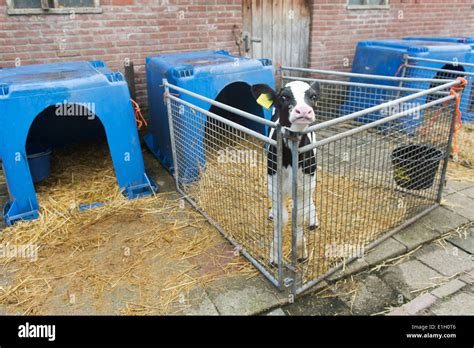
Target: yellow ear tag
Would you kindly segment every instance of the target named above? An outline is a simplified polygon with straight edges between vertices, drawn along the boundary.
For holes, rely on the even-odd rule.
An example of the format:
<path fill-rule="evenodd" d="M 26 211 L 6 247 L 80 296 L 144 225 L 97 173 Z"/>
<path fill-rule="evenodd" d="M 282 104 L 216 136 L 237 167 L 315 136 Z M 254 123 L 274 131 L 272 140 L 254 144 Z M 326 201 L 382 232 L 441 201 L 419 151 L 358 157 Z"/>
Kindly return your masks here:
<path fill-rule="evenodd" d="M 257 100 L 257 103 L 267 109 L 270 109 L 271 105 L 272 107 L 273 101 L 269 98 L 269 94 L 261 94 Z"/>

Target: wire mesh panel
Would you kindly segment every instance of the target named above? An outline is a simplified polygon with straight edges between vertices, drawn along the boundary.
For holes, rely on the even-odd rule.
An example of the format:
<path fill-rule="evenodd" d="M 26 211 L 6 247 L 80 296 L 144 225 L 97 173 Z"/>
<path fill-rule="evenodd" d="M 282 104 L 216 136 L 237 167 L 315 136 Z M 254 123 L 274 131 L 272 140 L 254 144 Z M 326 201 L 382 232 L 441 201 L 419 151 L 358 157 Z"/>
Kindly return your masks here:
<path fill-rule="evenodd" d="M 402 224 L 437 205 L 440 197 L 445 166 L 449 154 L 455 107 L 455 101 L 449 96 L 422 110 L 418 108 L 394 112 L 397 108 L 383 111 L 392 116 L 402 115 L 396 119 L 371 126 L 362 127 L 350 121 L 338 123 L 339 132 L 324 132 L 325 127 L 314 132 L 317 142 L 307 149 L 299 149 L 304 154 L 315 150 L 317 167 L 315 174 L 315 188 L 304 179 L 295 181 L 299 212 L 292 217 L 300 220 L 295 223 L 296 234 L 303 234 L 294 241 L 293 248 L 298 251 L 292 261 L 295 272 L 295 292 L 300 293 L 319 280 L 328 272 L 354 258 L 363 256 L 368 246 Z M 320 225 L 313 231 L 304 221 L 312 214 L 316 214 Z M 309 164 L 300 157 L 298 164 L 303 173 Z M 410 118 L 422 119 L 414 130 Z"/>
<path fill-rule="evenodd" d="M 272 209 L 272 201 L 277 202 L 277 182 L 272 186 L 267 179 L 267 171 L 278 171 L 277 150 L 276 143 L 265 137 L 219 116 L 196 107 L 178 98 L 170 96 L 169 105 L 170 122 L 174 147 L 175 175 L 178 189 L 197 208 L 231 241 L 235 244 L 236 251 L 241 252 L 247 257 L 277 286 L 281 286 L 281 264 L 278 253 L 279 232 L 274 226 L 279 215 L 277 203 Z M 272 251 L 274 239 L 276 253 L 273 265 L 269 260 Z M 274 221 L 268 218 L 271 210 L 275 216 Z M 273 152 L 274 157 L 266 156 L 270 148 Z"/>
<path fill-rule="evenodd" d="M 293 293 L 299 294 L 351 259 L 362 256 L 374 243 L 430 210 L 439 203 L 454 129 L 456 98 L 450 89 L 461 81 L 451 81 L 428 90 L 381 85 L 379 90 L 373 85 L 347 81 L 318 79 L 323 95 L 315 111 L 318 121 L 299 133 L 269 121 L 265 123 L 269 131 L 263 135 L 226 118 L 200 108 L 189 102 L 168 93 L 168 109 L 177 189 L 274 284 L 282 289 L 291 284 Z M 257 122 L 259 118 L 165 83 L 166 89 L 173 89 Z M 283 156 L 286 162 L 289 154 L 291 166 L 281 164 Z M 311 81 L 315 79 L 298 77 L 298 80 Z"/>
<path fill-rule="evenodd" d="M 432 60 L 423 58 L 407 56 L 404 63 L 400 68 L 402 77 L 411 78 L 424 78 L 433 79 L 433 82 L 423 83 L 416 82 L 406 83 L 406 87 L 423 88 L 425 89 L 434 87 L 440 84 L 439 80 L 452 80 L 462 76 L 467 80 L 466 96 L 465 94 L 461 100 L 460 109 L 463 114 L 463 120 L 473 122 L 474 120 L 474 90 L 473 86 L 474 76 L 474 64 L 465 62 L 454 61 Z M 433 95 L 431 98 L 436 99 Z"/>

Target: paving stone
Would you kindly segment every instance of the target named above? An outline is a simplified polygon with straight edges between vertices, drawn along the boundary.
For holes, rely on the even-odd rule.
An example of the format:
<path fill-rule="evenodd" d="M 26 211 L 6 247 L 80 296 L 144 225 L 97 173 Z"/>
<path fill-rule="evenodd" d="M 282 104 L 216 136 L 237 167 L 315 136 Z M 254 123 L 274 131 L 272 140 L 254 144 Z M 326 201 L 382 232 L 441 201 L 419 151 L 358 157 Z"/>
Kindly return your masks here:
<path fill-rule="evenodd" d="M 329 277 L 327 279 L 332 282 L 336 281 L 342 278 L 353 274 L 358 273 L 369 267 L 369 264 L 362 258 L 358 258 L 353 261 L 345 266 L 345 268 L 339 270 L 334 273 Z"/>
<path fill-rule="evenodd" d="M 459 278 L 460 280 L 467 284 L 474 284 L 474 271 L 472 271 L 463 275 Z"/>
<path fill-rule="evenodd" d="M 368 315 L 380 312 L 390 305 L 396 303 L 398 294 L 382 280 L 375 275 L 369 274 L 357 279 L 357 283 L 356 292 L 339 298 L 350 308 L 352 309 L 352 314 L 363 315 Z"/>
<path fill-rule="evenodd" d="M 446 197 L 447 202 L 446 207 L 450 210 L 455 212 L 470 220 L 470 221 L 474 221 L 474 209 L 472 208 L 474 203 L 471 198 L 462 194 L 458 192 L 458 193 L 453 194 Z"/>
<path fill-rule="evenodd" d="M 266 314 L 268 316 L 284 316 L 288 315 L 280 308 L 276 308 L 278 309 L 275 309 L 271 311 Z"/>
<path fill-rule="evenodd" d="M 410 314 L 406 312 L 403 308 L 404 307 L 398 307 L 391 311 L 392 312 L 387 313 L 387 316 L 397 316 L 410 315 Z"/>
<path fill-rule="evenodd" d="M 223 279 L 213 282 L 207 292 L 210 298 L 217 310 L 221 315 L 253 315 L 264 311 L 280 303 L 280 299 L 276 295 L 276 291 L 271 284 L 270 284 L 260 276 L 250 279 L 235 276 L 235 277 Z"/>
<path fill-rule="evenodd" d="M 407 250 L 405 246 L 399 242 L 392 238 L 388 238 L 388 239 L 384 241 L 380 244 L 376 246 L 373 250 L 369 251 L 367 255 L 365 255 L 363 259 L 370 265 L 374 265 L 379 263 L 385 260 L 402 254 L 406 252 Z"/>
<path fill-rule="evenodd" d="M 450 298 L 444 301 L 437 303 L 430 308 L 431 311 L 437 315 L 474 315 L 474 294 L 466 292 L 461 291 Z"/>
<path fill-rule="evenodd" d="M 454 193 L 468 189 L 474 186 L 472 182 L 467 181 L 463 181 L 453 180 L 448 179 L 444 189 L 444 193 L 448 195 Z"/>
<path fill-rule="evenodd" d="M 421 221 L 418 221 L 393 236 L 393 238 L 401 243 L 406 246 L 408 250 L 412 250 L 420 245 L 429 242 L 441 236 L 440 232 L 429 227 Z"/>
<path fill-rule="evenodd" d="M 192 307 L 188 308 L 177 314 L 183 315 L 187 315 L 191 316 L 196 315 L 203 315 L 208 316 L 215 315 L 219 315 L 219 313 L 207 294 L 202 288 L 198 288 L 193 290 L 193 294 L 189 294 L 192 299 Z"/>
<path fill-rule="evenodd" d="M 463 288 L 467 284 L 457 279 L 454 279 L 432 291 L 430 293 L 440 299 L 451 295 Z"/>
<path fill-rule="evenodd" d="M 327 298 L 323 298 L 313 295 L 309 295 L 298 299 L 292 304 L 287 305 L 282 309 L 290 315 L 328 316 L 343 315 L 351 315 L 350 311 L 343 301 L 335 297 Z"/>
<path fill-rule="evenodd" d="M 433 295 L 429 293 L 425 293 L 425 294 L 417 296 L 416 298 L 407 303 L 402 306 L 404 312 L 405 312 L 411 315 L 417 314 L 419 312 L 425 309 L 426 309 L 435 303 L 438 298 Z"/>
<path fill-rule="evenodd" d="M 439 207 L 429 213 L 416 222 L 424 225 L 429 228 L 436 230 L 442 234 L 452 230 L 463 224 L 467 223 L 469 220 L 462 216 L 446 208 L 442 207 Z"/>
<path fill-rule="evenodd" d="M 454 245 L 466 252 L 470 254 L 474 254 L 474 228 L 471 228 L 467 230 L 465 234 L 459 235 L 455 235 L 447 240 Z"/>
<path fill-rule="evenodd" d="M 448 245 L 446 249 L 436 244 L 429 244 L 412 255 L 425 264 L 434 269 L 446 277 L 450 277 L 458 273 L 471 270 L 474 266 L 471 256 L 457 247 Z"/>
<path fill-rule="evenodd" d="M 323 289 L 327 288 L 329 285 L 327 281 L 323 280 L 322 280 L 315 285 L 309 288 L 304 294 L 316 294 L 322 290 Z"/>
<path fill-rule="evenodd" d="M 467 189 L 460 192 L 462 194 L 469 197 L 469 198 L 474 199 L 474 186 L 472 187 L 471 187 Z"/>
<path fill-rule="evenodd" d="M 381 273 L 383 280 L 394 290 L 406 298 L 410 300 L 416 297 L 416 294 L 412 293 L 413 290 L 419 290 L 440 283 L 441 274 L 417 260 L 409 260 L 398 265 L 390 267 Z"/>

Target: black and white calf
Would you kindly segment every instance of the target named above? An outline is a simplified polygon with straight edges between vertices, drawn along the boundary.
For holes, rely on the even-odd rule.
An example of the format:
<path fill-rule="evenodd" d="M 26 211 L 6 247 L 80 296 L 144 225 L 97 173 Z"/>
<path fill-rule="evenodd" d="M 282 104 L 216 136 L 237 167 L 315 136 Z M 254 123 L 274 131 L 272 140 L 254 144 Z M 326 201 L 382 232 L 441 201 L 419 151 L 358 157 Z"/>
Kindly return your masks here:
<path fill-rule="evenodd" d="M 305 130 L 309 125 L 315 121 L 315 113 L 314 108 L 317 104 L 320 94 L 319 84 L 316 82 L 311 85 L 300 81 L 294 81 L 285 85 L 278 93 L 266 84 L 259 84 L 252 86 L 252 93 L 256 100 L 263 97 L 267 104 L 273 103 L 273 114 L 272 121 L 297 132 Z M 316 182 L 315 178 L 316 166 L 316 158 L 315 151 L 308 151 L 299 155 L 297 195 L 298 216 L 297 221 L 297 251 L 300 262 L 308 257 L 308 253 L 304 235 L 304 223 L 309 223 L 310 230 L 318 227 L 318 221 L 313 199 Z M 282 185 L 281 189 L 283 202 L 282 221 L 282 231 L 288 223 L 288 212 L 286 203 L 292 194 L 292 155 L 288 144 L 284 140 L 282 155 Z M 272 206 L 269 217 L 273 218 L 277 213 L 277 197 L 276 193 L 277 181 L 277 149 L 271 145 L 268 150 L 268 187 L 269 195 L 272 199 Z M 274 235 L 270 250 L 270 263 L 274 265 L 278 256 L 277 233 L 276 224 L 274 224 Z M 313 136 L 303 135 L 299 141 L 299 148 L 310 144 Z M 272 129 L 269 136 L 276 141 L 276 132 Z"/>

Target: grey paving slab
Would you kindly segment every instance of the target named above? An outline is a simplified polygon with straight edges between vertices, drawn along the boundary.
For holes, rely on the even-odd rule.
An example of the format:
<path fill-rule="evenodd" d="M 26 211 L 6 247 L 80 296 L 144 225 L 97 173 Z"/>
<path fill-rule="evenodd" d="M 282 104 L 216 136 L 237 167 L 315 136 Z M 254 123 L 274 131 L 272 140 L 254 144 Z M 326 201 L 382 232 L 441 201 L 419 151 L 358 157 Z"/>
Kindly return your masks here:
<path fill-rule="evenodd" d="M 189 296 L 191 299 L 191 307 L 186 308 L 178 314 L 183 315 L 187 315 L 191 316 L 196 315 L 201 315 L 210 316 L 219 315 L 219 313 L 207 294 L 202 288 L 193 289 L 193 293 Z"/>
<path fill-rule="evenodd" d="M 297 315 L 320 316 L 324 315 L 328 316 L 345 315 L 351 315 L 350 310 L 343 301 L 338 298 L 334 297 L 328 298 L 324 298 L 313 295 L 309 295 L 302 298 L 297 299 L 295 303 L 288 305 L 282 309 L 290 315 Z"/>
<path fill-rule="evenodd" d="M 431 292 L 431 294 L 435 296 L 440 299 L 451 295 L 463 288 L 467 284 L 457 279 L 453 279 L 447 283 L 442 285 Z"/>
<path fill-rule="evenodd" d="M 417 224 L 421 224 L 426 226 L 427 228 L 434 229 L 443 234 L 452 230 L 468 222 L 468 219 L 444 207 L 439 207 L 434 210 L 416 222 Z"/>
<path fill-rule="evenodd" d="M 474 270 L 471 270 L 471 271 L 467 273 L 462 275 L 459 279 L 465 283 L 468 284 L 474 284 Z"/>
<path fill-rule="evenodd" d="M 437 298 L 433 295 L 429 293 L 425 293 L 416 297 L 416 298 L 402 306 L 404 312 L 408 313 L 409 315 L 413 315 L 418 313 L 419 312 L 428 308 L 436 302 Z"/>
<path fill-rule="evenodd" d="M 288 315 L 280 308 L 278 308 L 273 310 L 272 310 L 265 315 L 269 316 L 284 316 Z"/>
<path fill-rule="evenodd" d="M 425 264 L 434 269 L 438 272 L 447 277 L 450 277 L 458 273 L 468 271 L 474 267 L 474 263 L 470 255 L 455 246 L 448 244 L 445 248 L 437 244 L 429 244 L 412 255 Z"/>
<path fill-rule="evenodd" d="M 446 198 L 447 203 L 446 206 L 449 210 L 453 211 L 474 222 L 474 210 L 473 206 L 474 206 L 472 199 L 467 196 L 459 192 L 448 196 Z"/>
<path fill-rule="evenodd" d="M 466 231 L 466 233 L 462 233 L 461 235 L 455 235 L 447 240 L 449 242 L 454 245 L 461 249 L 467 253 L 472 254 L 470 255 L 474 254 L 474 228 L 471 228 Z"/>
<path fill-rule="evenodd" d="M 474 315 L 474 294 L 468 292 L 464 292 L 460 291 L 462 292 L 457 293 L 451 297 L 446 300 L 439 303 L 434 304 L 430 309 L 434 314 L 439 315 Z"/>
<path fill-rule="evenodd" d="M 434 229 L 429 227 L 421 221 L 418 221 L 393 236 L 394 239 L 406 246 L 407 250 L 412 250 L 420 245 L 429 242 L 441 236 L 440 232 Z"/>
<path fill-rule="evenodd" d="M 346 296 L 342 296 L 341 299 L 351 310 L 353 314 L 364 315 L 368 315 L 382 311 L 390 305 L 393 305 L 397 303 L 398 294 L 380 278 L 373 274 L 369 274 L 357 278 L 357 286 L 355 292 Z"/>
<path fill-rule="evenodd" d="M 430 286 L 435 286 L 441 283 L 441 274 L 417 260 L 409 260 L 398 265 L 390 267 L 385 270 L 381 273 L 382 278 L 389 286 L 407 299 L 411 300 L 417 296 L 417 293 L 412 291 L 424 289 Z"/>
<path fill-rule="evenodd" d="M 345 268 L 342 268 L 331 275 L 328 279 L 329 281 L 333 282 L 338 280 L 346 276 L 348 276 L 362 271 L 366 269 L 370 266 L 363 258 L 358 258 L 353 261 L 345 266 Z"/>
<path fill-rule="evenodd" d="M 465 190 L 461 191 L 461 194 L 465 195 L 472 199 L 474 199 L 474 186 L 472 187 L 471 187 Z"/>
<path fill-rule="evenodd" d="M 364 261 L 370 265 L 374 265 L 379 263 L 385 260 L 402 254 L 406 252 L 407 248 L 402 244 L 393 238 L 389 238 L 383 242 L 367 253 L 364 257 Z"/>
<path fill-rule="evenodd" d="M 212 283 L 207 291 L 210 299 L 213 303 L 217 310 L 222 315 L 250 315 L 260 313 L 280 303 L 282 299 L 277 296 L 275 288 L 260 276 L 248 280 L 244 277 L 236 276 L 237 277 L 226 278 Z"/>
<path fill-rule="evenodd" d="M 465 190 L 474 186 L 474 183 L 467 181 L 463 181 L 453 180 L 448 179 L 444 189 L 444 193 L 447 195 Z"/>

